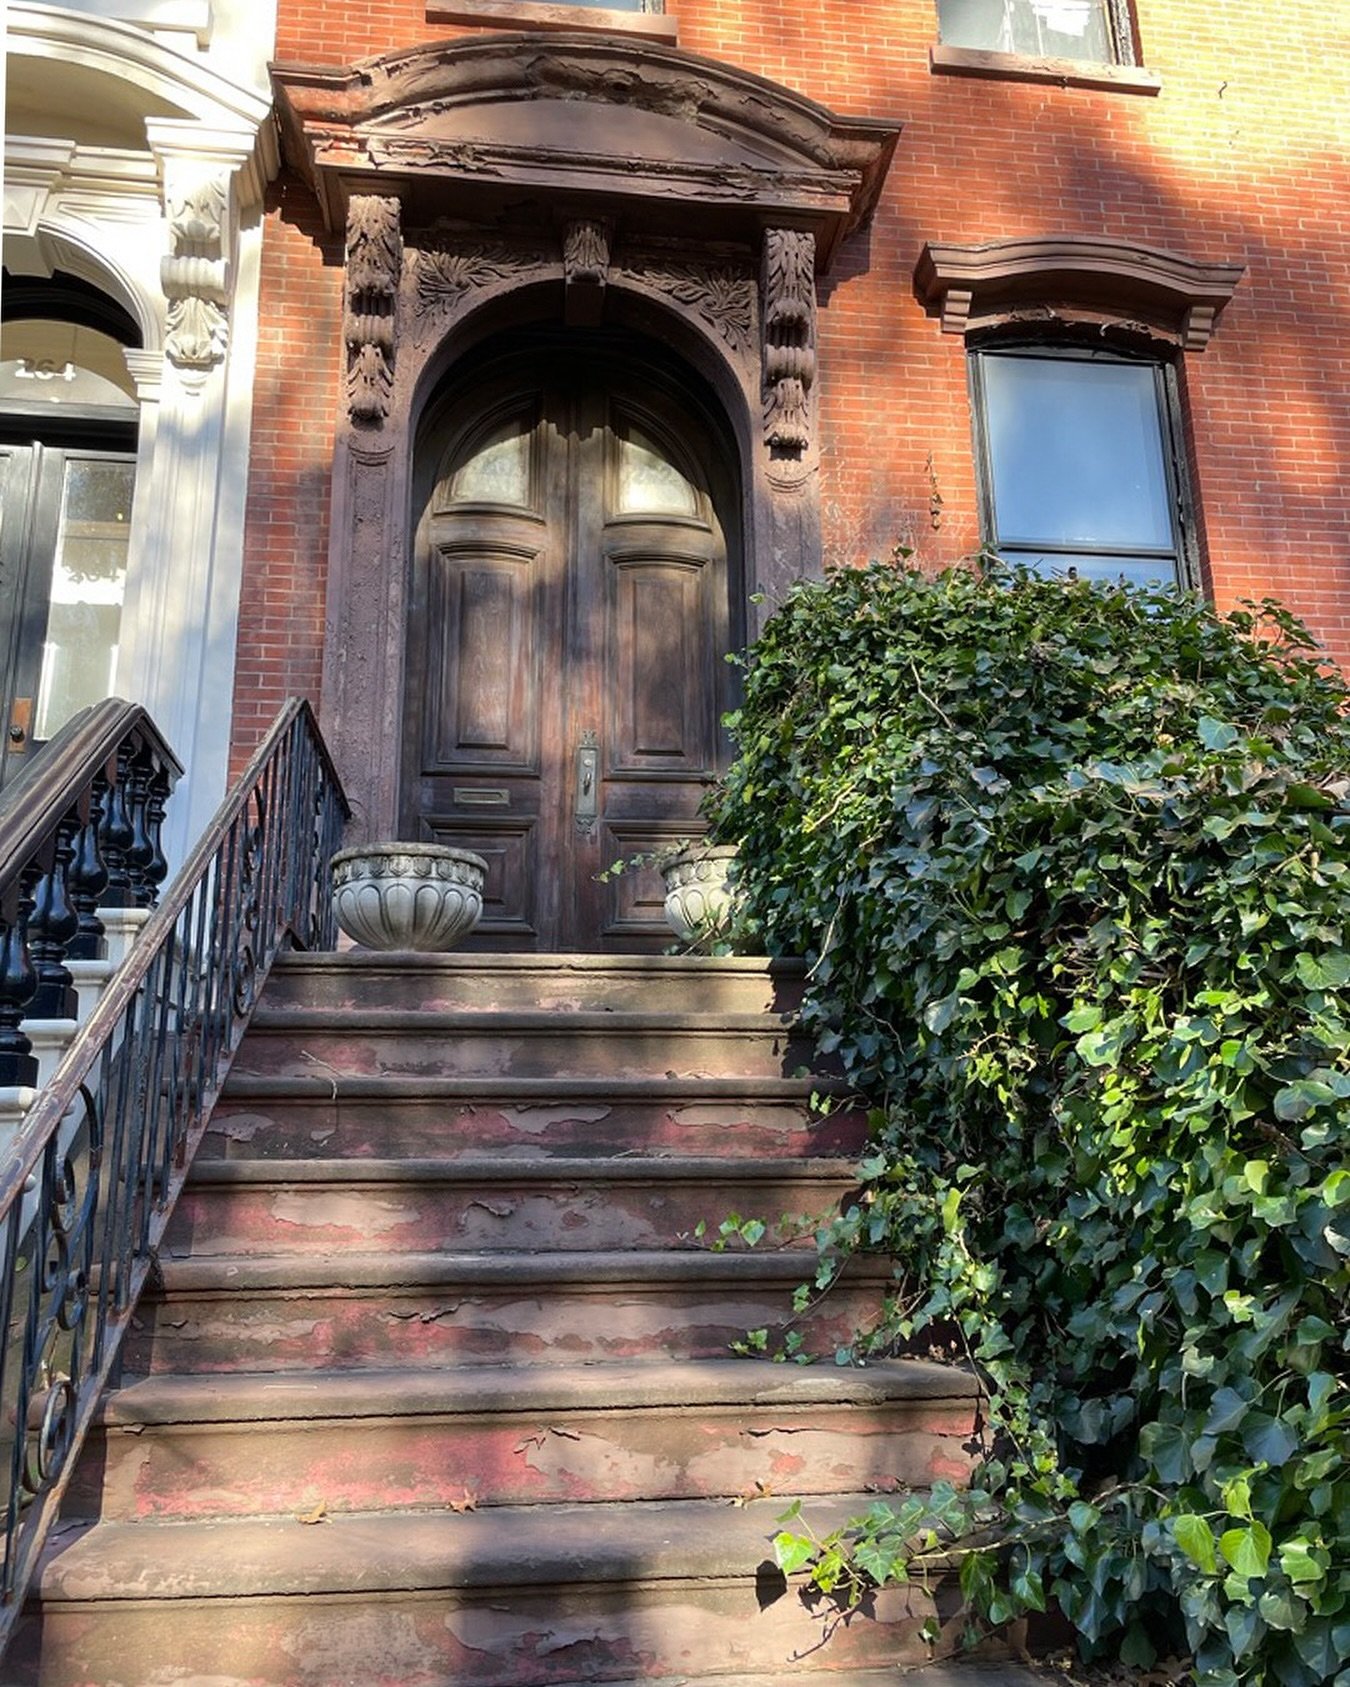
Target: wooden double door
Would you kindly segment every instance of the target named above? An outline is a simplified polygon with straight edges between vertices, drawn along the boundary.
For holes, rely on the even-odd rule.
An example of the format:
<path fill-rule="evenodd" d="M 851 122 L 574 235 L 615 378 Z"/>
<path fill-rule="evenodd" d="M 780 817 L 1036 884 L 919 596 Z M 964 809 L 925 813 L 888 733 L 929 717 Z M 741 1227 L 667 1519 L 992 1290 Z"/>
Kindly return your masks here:
<path fill-rule="evenodd" d="M 724 657 L 742 639 L 730 456 L 709 413 L 675 386 L 604 355 L 540 353 L 485 372 L 458 395 L 428 436 L 410 604 L 402 816 L 405 834 L 472 849 L 490 864 L 485 914 L 474 943 L 480 948 L 602 951 L 657 949 L 669 942 L 655 870 L 600 877 L 616 860 L 659 849 L 702 830 L 698 803 L 727 758 L 721 715 L 730 706 L 733 672 Z"/>

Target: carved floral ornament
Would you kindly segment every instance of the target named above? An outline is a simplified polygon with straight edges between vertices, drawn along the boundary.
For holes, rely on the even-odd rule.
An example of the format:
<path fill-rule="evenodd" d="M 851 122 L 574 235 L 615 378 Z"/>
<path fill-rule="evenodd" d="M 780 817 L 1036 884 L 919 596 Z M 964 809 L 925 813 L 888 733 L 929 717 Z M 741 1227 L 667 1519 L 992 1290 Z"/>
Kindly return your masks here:
<path fill-rule="evenodd" d="M 396 307 L 404 253 L 398 198 L 353 194 L 349 202 L 346 250 L 346 304 L 343 329 L 347 358 L 347 393 L 349 412 L 353 422 L 378 425 L 387 417 L 392 392 L 396 352 Z"/>
<path fill-rule="evenodd" d="M 1044 307 L 1070 318 L 1078 314 L 1143 322 L 1165 333 L 1186 351 L 1202 352 L 1244 272 L 1243 265 L 1201 263 L 1164 250 L 1086 236 L 1050 236 L 967 246 L 931 243 L 925 246 L 915 269 L 916 292 L 927 305 L 939 311 L 943 332 L 963 334 L 971 329 L 1016 317 L 1031 307 Z"/>
<path fill-rule="evenodd" d="M 161 284 L 168 304 L 165 352 L 171 363 L 199 380 L 224 357 L 228 334 L 228 304 L 229 174 L 221 170 L 207 174 L 181 175 L 166 184 L 165 205 L 171 244 L 170 254 L 161 260 Z"/>
<path fill-rule="evenodd" d="M 810 232 L 773 229 L 766 231 L 763 253 L 763 378 L 765 393 L 765 440 L 771 450 L 790 456 L 798 455 L 810 445 L 809 399 L 816 372 L 816 296 L 814 270 L 815 242 Z"/>

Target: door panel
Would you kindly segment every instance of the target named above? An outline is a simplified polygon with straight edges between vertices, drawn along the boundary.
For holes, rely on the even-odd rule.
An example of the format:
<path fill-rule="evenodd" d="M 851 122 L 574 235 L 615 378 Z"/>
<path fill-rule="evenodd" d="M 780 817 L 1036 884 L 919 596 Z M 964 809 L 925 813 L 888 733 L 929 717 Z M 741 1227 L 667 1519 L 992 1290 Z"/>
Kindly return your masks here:
<path fill-rule="evenodd" d="M 0 446 L 0 690 L 4 701 L 0 780 L 10 775 L 73 714 L 110 694 L 119 641 L 136 462 L 132 453 L 31 442 Z"/>
<path fill-rule="evenodd" d="M 713 492 L 731 478 L 711 457 L 709 424 L 681 399 L 590 362 L 543 358 L 468 389 L 428 444 L 435 463 L 418 535 L 410 617 L 403 818 L 408 833 L 473 849 L 490 860 L 489 893 L 476 947 L 653 949 L 667 944 L 657 875 L 629 875 L 602 886 L 596 876 L 616 859 L 699 832 L 698 803 L 726 754 L 721 728 L 732 625 L 727 547 Z"/>
<path fill-rule="evenodd" d="M 710 672 L 715 632 L 708 604 L 710 567 L 677 559 L 627 556 L 613 559 L 610 571 L 611 606 L 608 671 L 612 678 L 611 777 L 660 771 L 684 778 L 707 779 L 715 773 L 716 753 L 710 716 Z"/>
<path fill-rule="evenodd" d="M 432 737 L 425 750 L 427 770 L 454 772 L 484 765 L 513 768 L 537 777 L 539 736 L 536 643 L 533 610 L 538 594 L 539 555 L 526 550 L 483 545 L 441 546 L 434 559 L 428 635 L 432 645 L 429 672 L 441 676 L 439 706 L 425 714 Z"/>

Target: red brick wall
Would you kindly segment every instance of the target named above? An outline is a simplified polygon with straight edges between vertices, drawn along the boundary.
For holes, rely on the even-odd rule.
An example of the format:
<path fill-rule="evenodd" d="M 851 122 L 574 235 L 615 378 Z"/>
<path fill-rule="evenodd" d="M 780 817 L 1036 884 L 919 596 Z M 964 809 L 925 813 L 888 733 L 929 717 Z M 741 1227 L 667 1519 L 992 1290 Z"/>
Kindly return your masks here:
<path fill-rule="evenodd" d="M 1164 83 L 1158 95 L 933 74 L 927 66 L 936 6 L 921 0 L 677 0 L 681 45 L 781 81 L 844 113 L 884 117 L 905 125 L 874 227 L 847 247 L 822 288 L 820 379 L 826 557 L 842 561 L 884 554 L 903 541 L 933 565 L 960 557 L 978 542 L 964 345 L 927 315 L 912 295 L 913 265 L 925 240 L 968 242 L 1041 233 L 1102 233 L 1207 260 L 1244 262 L 1248 270 L 1207 351 L 1186 357 L 1183 379 L 1195 490 L 1202 506 L 1209 578 L 1217 602 L 1274 592 L 1303 614 L 1340 660 L 1350 662 L 1350 559 L 1345 555 L 1346 473 L 1350 450 L 1350 181 L 1336 151 L 1346 107 L 1347 24 L 1339 0 L 1281 0 L 1280 6 L 1214 6 L 1211 0 L 1136 0 L 1142 60 Z M 320 246 L 302 190 L 290 186 L 274 198 L 266 229 L 265 324 L 248 541 L 249 574 L 236 720 L 245 743 L 282 693 L 317 682 L 328 462 L 339 353 L 338 250 Z M 282 0 L 278 57 L 338 63 L 453 31 L 427 27 L 419 0 Z M 941 497 L 941 529 L 930 519 L 933 493 Z"/>
<path fill-rule="evenodd" d="M 316 200 L 302 184 L 285 173 L 272 186 L 267 201 L 261 277 L 260 334 L 248 492 L 234 707 L 232 772 L 237 772 L 288 696 L 299 694 L 319 703 L 327 568 L 330 483 L 341 364 L 341 239 L 324 233 Z"/>

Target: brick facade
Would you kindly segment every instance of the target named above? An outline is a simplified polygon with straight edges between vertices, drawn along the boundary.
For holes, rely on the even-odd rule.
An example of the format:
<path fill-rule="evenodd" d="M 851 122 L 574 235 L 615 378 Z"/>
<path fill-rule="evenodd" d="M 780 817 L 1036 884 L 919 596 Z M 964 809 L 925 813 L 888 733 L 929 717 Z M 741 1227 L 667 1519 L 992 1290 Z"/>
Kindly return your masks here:
<path fill-rule="evenodd" d="M 1136 0 L 1139 60 L 1162 80 L 1160 92 L 933 72 L 936 9 L 929 1 L 679 0 L 679 45 L 783 83 L 840 112 L 904 125 L 874 223 L 845 246 L 820 288 L 819 363 L 823 558 L 842 563 L 910 546 L 927 566 L 964 556 L 979 542 L 965 346 L 916 300 L 913 269 L 923 245 L 1081 232 L 1169 250 L 1196 260 L 1244 264 L 1245 273 L 1206 350 L 1181 358 L 1183 410 L 1206 584 L 1220 607 L 1246 596 L 1277 594 L 1305 617 L 1339 660 L 1350 660 L 1350 560 L 1345 556 L 1345 464 L 1350 458 L 1350 197 L 1336 137 L 1347 106 L 1347 24 L 1328 0 L 1286 0 L 1276 14 L 1257 6 L 1215 8 L 1208 0 Z M 260 357 L 235 710 L 236 746 L 244 754 L 287 692 L 317 692 L 322 649 L 327 521 L 341 358 L 341 237 L 324 234 L 308 190 L 284 173 L 269 198 L 265 234 Z M 419 0 L 281 0 L 277 59 L 337 65 L 466 30 L 427 22 Z"/>

